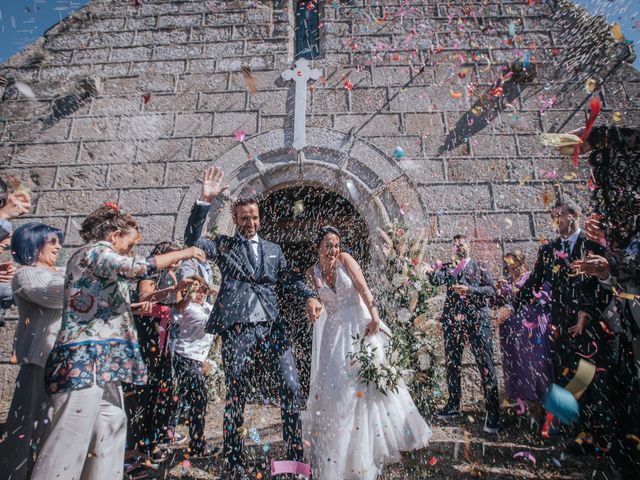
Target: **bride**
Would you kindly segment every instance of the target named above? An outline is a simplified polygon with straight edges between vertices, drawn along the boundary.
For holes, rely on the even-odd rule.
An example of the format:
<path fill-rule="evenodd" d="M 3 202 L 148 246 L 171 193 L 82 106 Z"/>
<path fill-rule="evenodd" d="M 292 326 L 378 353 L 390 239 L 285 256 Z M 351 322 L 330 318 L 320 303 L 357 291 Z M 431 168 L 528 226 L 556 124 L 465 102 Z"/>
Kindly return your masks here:
<path fill-rule="evenodd" d="M 381 393 L 375 386 L 365 384 L 359 380 L 357 365 L 346 356 L 360 348 L 352 337 L 366 335 L 372 347 L 377 347 L 376 354 L 383 358 L 390 334 L 388 327 L 381 323 L 374 300 L 358 264 L 349 254 L 340 251 L 340 232 L 332 227 L 324 227 L 319 232 L 316 243 L 319 253 L 319 261 L 306 272 L 308 282 L 315 287 L 325 308 L 324 313 L 314 322 L 310 391 L 306 412 L 303 418 L 303 429 L 314 480 L 373 480 L 380 474 L 384 465 L 400 460 L 400 452 L 426 447 L 432 433 L 415 406 L 404 383 L 400 383 L 396 392 Z"/>

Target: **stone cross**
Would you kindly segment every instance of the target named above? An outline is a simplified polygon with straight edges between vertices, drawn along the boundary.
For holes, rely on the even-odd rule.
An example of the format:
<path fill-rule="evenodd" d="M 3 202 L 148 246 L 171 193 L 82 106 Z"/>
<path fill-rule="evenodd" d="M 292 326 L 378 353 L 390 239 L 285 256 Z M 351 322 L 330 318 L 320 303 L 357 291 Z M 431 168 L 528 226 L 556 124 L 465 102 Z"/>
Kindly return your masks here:
<path fill-rule="evenodd" d="M 302 150 L 306 144 L 305 137 L 306 103 L 307 83 L 310 79 L 315 80 L 319 79 L 322 73 L 319 69 L 309 69 L 307 59 L 301 58 L 295 62 L 295 68 L 287 70 L 282 73 L 282 78 L 287 81 L 294 80 L 296 84 L 295 89 L 294 129 L 294 139 L 292 145 L 298 151 Z"/>

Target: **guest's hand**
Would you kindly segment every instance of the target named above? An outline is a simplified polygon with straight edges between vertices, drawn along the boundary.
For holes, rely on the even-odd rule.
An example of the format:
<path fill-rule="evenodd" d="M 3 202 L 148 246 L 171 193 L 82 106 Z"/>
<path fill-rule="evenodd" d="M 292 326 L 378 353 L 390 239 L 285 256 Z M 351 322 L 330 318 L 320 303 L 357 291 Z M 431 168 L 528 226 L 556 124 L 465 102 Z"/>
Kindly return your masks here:
<path fill-rule="evenodd" d="M 203 262 L 206 261 L 206 255 L 204 251 L 197 247 L 193 246 L 182 250 L 183 254 L 183 259 L 189 259 L 194 258 L 199 261 Z"/>
<path fill-rule="evenodd" d="M 179 281 L 176 287 L 176 289 L 180 291 L 184 291 L 189 290 L 194 281 L 192 278 L 186 278 Z"/>
<path fill-rule="evenodd" d="M 16 271 L 16 267 L 10 262 L 8 262 L 0 265 L 0 283 L 10 283 Z"/>
<path fill-rule="evenodd" d="M 18 192 L 10 193 L 7 197 L 4 207 L 0 208 L 0 219 L 10 219 L 18 217 L 31 211 L 31 196 L 26 192 L 22 191 Z"/>
<path fill-rule="evenodd" d="M 606 257 L 589 253 L 586 259 L 582 260 L 576 260 L 571 264 L 571 268 L 577 272 L 577 273 L 592 276 L 596 276 L 600 279 L 604 280 L 610 276 L 610 266 Z"/>
<path fill-rule="evenodd" d="M 422 262 L 419 267 L 419 271 L 422 275 L 426 275 L 431 274 L 435 271 L 432 265 L 428 263 L 424 262 Z"/>
<path fill-rule="evenodd" d="M 315 298 L 309 298 L 306 302 L 306 312 L 308 319 L 311 323 L 315 322 L 321 315 L 323 309 L 323 305 Z"/>
<path fill-rule="evenodd" d="M 467 285 L 459 284 L 457 284 L 452 287 L 456 294 L 457 294 L 461 296 L 465 296 L 469 293 L 470 289 Z"/>
<path fill-rule="evenodd" d="M 152 302 L 141 302 L 137 303 L 131 304 L 131 308 L 133 312 L 139 315 L 142 314 L 146 313 L 150 313 L 152 311 L 154 303 Z"/>
<path fill-rule="evenodd" d="M 366 336 L 377 334 L 380 330 L 380 320 L 372 319 L 368 324 L 366 328 L 365 335 L 368 335 Z"/>
<path fill-rule="evenodd" d="M 583 334 L 586 324 L 590 317 L 586 312 L 580 311 L 578 315 L 579 318 L 577 323 L 569 328 L 568 331 L 571 336 L 575 338 L 575 337 Z"/>
<path fill-rule="evenodd" d="M 202 371 L 203 375 L 207 375 L 212 371 L 212 367 L 210 363 L 206 360 L 201 363 Z"/>
<path fill-rule="evenodd" d="M 500 325 L 506 321 L 513 313 L 512 309 L 508 306 L 504 306 L 497 309 L 493 312 L 492 317 L 494 321 L 497 325 Z"/>
<path fill-rule="evenodd" d="M 585 223 L 585 231 L 587 238 L 597 243 L 603 244 L 601 243 L 605 238 L 605 233 L 602 227 L 601 223 L 602 215 L 595 213 L 589 217 Z"/>
<path fill-rule="evenodd" d="M 211 166 L 203 173 L 201 191 L 199 200 L 205 202 L 210 203 L 222 193 L 230 187 L 226 186 L 222 186 L 222 182 L 224 175 L 220 168 Z"/>

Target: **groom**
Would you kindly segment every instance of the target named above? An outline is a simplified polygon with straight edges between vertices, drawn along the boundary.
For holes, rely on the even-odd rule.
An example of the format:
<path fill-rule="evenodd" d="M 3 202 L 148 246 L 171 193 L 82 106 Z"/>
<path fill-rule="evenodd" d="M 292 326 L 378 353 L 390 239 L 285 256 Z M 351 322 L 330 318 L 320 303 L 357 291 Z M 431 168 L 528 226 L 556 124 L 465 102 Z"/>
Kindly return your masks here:
<path fill-rule="evenodd" d="M 306 311 L 311 321 L 320 315 L 322 307 L 314 292 L 293 276 L 287 266 L 287 262 L 280 247 L 259 237 L 260 217 L 256 199 L 239 199 L 232 204 L 232 213 L 237 232 L 234 236 L 217 235 L 211 240 L 200 237 L 211 204 L 228 186 L 222 186 L 223 173 L 216 167 L 210 167 L 203 175 L 200 197 L 192 209 L 185 232 L 185 245 L 196 245 L 204 251 L 208 259 L 218 264 L 222 277 L 220 290 L 206 328 L 208 333 L 219 334 L 222 339 L 222 359 L 226 382 L 226 400 L 224 416 L 224 457 L 234 480 L 245 479 L 242 432 L 244 409 L 252 371 L 256 364 L 265 364 L 278 381 L 283 424 L 283 433 L 288 459 L 298 461 L 302 460 L 303 451 L 301 435 L 300 406 L 300 391 L 295 363 L 284 325 L 279 319 L 275 290 L 276 284 L 280 283 L 295 294 L 306 299 Z"/>

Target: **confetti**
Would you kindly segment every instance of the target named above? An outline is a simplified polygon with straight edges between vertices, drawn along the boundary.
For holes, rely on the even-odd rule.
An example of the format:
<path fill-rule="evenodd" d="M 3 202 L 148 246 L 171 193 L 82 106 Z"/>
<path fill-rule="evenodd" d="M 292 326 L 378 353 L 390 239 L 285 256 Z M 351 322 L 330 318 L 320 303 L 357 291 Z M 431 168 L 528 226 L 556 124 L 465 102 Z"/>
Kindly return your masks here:
<path fill-rule="evenodd" d="M 235 140 L 239 142 L 243 142 L 246 136 L 246 132 L 240 129 L 237 129 L 235 133 Z"/>
<path fill-rule="evenodd" d="M 30 87 L 26 84 L 22 82 L 18 81 L 16 81 L 14 85 L 15 85 L 16 89 L 23 95 L 31 99 L 35 98 L 36 97 L 34 93 Z"/>
<path fill-rule="evenodd" d="M 401 159 L 402 158 L 406 155 L 405 151 L 402 147 L 398 146 L 396 146 L 393 152 L 393 156 L 397 159 Z"/>
<path fill-rule="evenodd" d="M 555 193 L 552 191 L 547 191 L 549 190 L 541 192 L 540 196 L 542 204 L 544 208 L 548 208 L 552 203 L 555 199 Z"/>
<path fill-rule="evenodd" d="M 614 38 L 617 42 L 621 42 L 625 40 L 625 36 L 622 33 L 621 27 L 620 23 L 616 22 L 612 24 L 611 31 Z"/>
<path fill-rule="evenodd" d="M 248 92 L 253 95 L 257 93 L 258 90 L 256 80 L 252 72 L 251 68 L 247 66 L 243 66 L 241 69 L 242 73 L 245 83 Z"/>
<path fill-rule="evenodd" d="M 597 87 L 597 83 L 595 79 L 590 78 L 585 81 L 585 89 L 588 93 L 592 93 Z"/>
<path fill-rule="evenodd" d="M 615 123 L 620 123 L 622 119 L 622 116 L 620 112 L 618 111 L 616 111 L 612 113 L 612 121 Z"/>
<path fill-rule="evenodd" d="M 528 460 L 534 465 L 536 465 L 536 459 L 534 455 L 527 451 L 522 451 L 514 454 L 513 457 L 515 459 L 519 458 L 523 458 Z"/>

